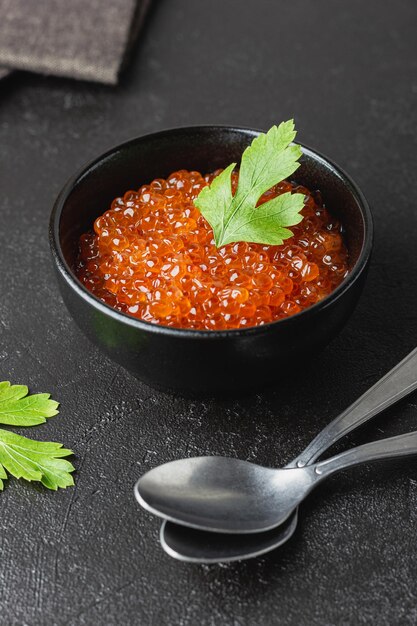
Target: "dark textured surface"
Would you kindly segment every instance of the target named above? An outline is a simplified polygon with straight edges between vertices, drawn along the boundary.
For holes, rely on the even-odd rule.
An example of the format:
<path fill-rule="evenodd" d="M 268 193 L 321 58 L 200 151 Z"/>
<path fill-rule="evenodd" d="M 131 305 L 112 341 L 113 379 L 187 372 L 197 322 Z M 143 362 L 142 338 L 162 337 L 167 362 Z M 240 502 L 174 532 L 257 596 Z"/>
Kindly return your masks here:
<path fill-rule="evenodd" d="M 286 462 L 302 448 L 318 430 L 416 344 L 417 223 L 414 194 L 417 159 L 415 0 L 295 1 L 281 4 L 256 0 L 204 3 L 174 0 L 155 5 L 132 63 L 118 89 L 15 74 L 0 85 L 0 282 L 0 378 L 29 383 L 32 391 L 51 391 L 62 404 L 60 415 L 32 431 L 34 437 L 62 441 L 76 451 L 76 488 L 54 493 L 12 479 L 0 499 L 0 623 L 5 626 L 38 625 L 222 624 L 233 625 L 276 624 L 295 625 L 374 624 L 379 626 L 417 623 L 417 470 L 415 461 L 358 469 L 328 482 L 303 505 L 299 527 L 292 541 L 274 554 L 254 561 L 226 566 L 190 566 L 173 561 L 158 548 L 158 523 L 135 505 L 131 491 L 137 476 L 156 464 L 181 456 L 210 453 L 229 454 L 271 465 Z M 314 370 L 285 387 L 236 401 L 190 401 L 152 392 L 106 359 L 82 337 L 60 301 L 49 256 L 47 226 L 50 207 L 58 190 L 74 169 L 106 148 L 141 133 L 175 125 L 214 122 L 267 127 L 294 114 L 302 141 L 328 154 L 355 178 L 373 205 L 376 228 L 375 255 L 364 294 L 350 324 L 318 360 Z M 415 395 L 349 439 L 354 443 L 417 428 L 417 399 Z"/>

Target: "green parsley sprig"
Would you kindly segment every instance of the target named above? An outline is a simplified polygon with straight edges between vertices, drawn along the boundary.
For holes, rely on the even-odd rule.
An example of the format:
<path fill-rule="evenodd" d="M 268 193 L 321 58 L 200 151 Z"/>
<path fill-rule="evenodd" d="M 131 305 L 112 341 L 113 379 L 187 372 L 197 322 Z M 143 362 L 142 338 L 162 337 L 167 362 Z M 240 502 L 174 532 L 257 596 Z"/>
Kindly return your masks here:
<path fill-rule="evenodd" d="M 71 463 L 63 458 L 73 454 L 71 450 L 62 447 L 61 443 L 36 441 L 0 428 L 0 490 L 3 490 L 4 484 L 8 472 L 17 478 L 23 478 L 29 481 L 39 481 L 49 489 L 55 490 L 73 485 L 74 483 L 71 473 L 75 469 Z M 58 403 L 50 398 L 50 394 L 38 394 L 28 395 L 28 388 L 23 385 L 12 385 L 7 381 L 2 381 L 0 385 L 0 423 L 18 426 L 31 426 L 45 422 L 47 418 L 55 416 L 58 412 Z"/>
<path fill-rule="evenodd" d="M 258 135 L 243 153 L 240 166 L 237 190 L 232 196 L 231 175 L 237 163 L 232 163 L 213 180 L 210 186 L 204 188 L 194 202 L 213 229 L 216 246 L 220 247 L 232 242 L 243 241 L 272 245 L 280 245 L 294 233 L 286 227 L 300 223 L 302 219 L 300 212 L 304 205 L 304 195 L 299 193 L 284 193 L 256 207 L 261 196 L 268 190 L 292 174 L 300 165 L 298 161 L 302 153 L 300 146 L 292 144 L 296 135 L 294 120 L 289 120 L 271 128 L 267 133 Z"/>

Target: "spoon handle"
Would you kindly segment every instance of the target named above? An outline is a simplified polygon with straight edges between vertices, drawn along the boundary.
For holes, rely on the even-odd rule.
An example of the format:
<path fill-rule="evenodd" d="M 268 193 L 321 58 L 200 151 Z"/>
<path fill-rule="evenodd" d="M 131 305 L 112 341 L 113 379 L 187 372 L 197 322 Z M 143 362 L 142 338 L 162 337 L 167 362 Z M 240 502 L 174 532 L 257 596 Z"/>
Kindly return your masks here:
<path fill-rule="evenodd" d="M 332 445 L 341 438 L 410 393 L 417 388 L 417 347 L 373 386 L 318 434 L 315 438 L 299 456 L 286 467 L 301 467 L 312 464 L 319 457 Z"/>
<path fill-rule="evenodd" d="M 356 447 L 324 461 L 317 463 L 314 467 L 316 474 L 325 477 L 335 472 L 357 465 L 371 461 L 395 458 L 417 454 L 417 430 L 413 432 L 373 442 Z"/>

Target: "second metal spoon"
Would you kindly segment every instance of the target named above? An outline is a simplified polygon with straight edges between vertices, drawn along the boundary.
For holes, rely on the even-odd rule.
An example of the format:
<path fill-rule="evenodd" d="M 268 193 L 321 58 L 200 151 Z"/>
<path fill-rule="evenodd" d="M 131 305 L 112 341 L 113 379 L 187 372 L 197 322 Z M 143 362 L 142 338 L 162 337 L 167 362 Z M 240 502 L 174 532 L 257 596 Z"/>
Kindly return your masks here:
<path fill-rule="evenodd" d="M 297 526 L 298 516 L 298 508 L 291 515 L 286 522 L 277 527 L 265 532 L 248 534 L 232 534 L 216 533 L 192 528 L 171 522 L 163 521 L 160 532 L 160 542 L 165 552 L 172 557 L 185 562 L 202 563 L 220 563 L 244 560 L 260 556 L 277 548 L 289 540 L 294 533 Z"/>

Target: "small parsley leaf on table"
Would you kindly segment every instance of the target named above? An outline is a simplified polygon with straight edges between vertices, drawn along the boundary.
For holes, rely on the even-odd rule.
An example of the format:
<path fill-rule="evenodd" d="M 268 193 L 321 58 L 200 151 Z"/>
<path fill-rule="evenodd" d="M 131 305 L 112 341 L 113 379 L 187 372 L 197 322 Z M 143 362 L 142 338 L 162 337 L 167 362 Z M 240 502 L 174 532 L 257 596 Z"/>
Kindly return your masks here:
<path fill-rule="evenodd" d="M 267 133 L 260 134 L 243 153 L 240 166 L 237 190 L 233 197 L 231 186 L 231 175 L 237 163 L 232 163 L 213 180 L 210 186 L 203 188 L 194 203 L 213 229 L 216 246 L 220 247 L 233 242 L 244 241 L 269 245 L 280 245 L 294 233 L 286 227 L 298 224 L 303 218 L 300 213 L 304 205 L 304 194 L 286 192 L 258 206 L 258 201 L 265 192 L 292 174 L 300 165 L 298 161 L 302 153 L 300 146 L 292 144 L 296 134 L 293 119 L 271 128 Z"/>
<path fill-rule="evenodd" d="M 8 479 L 7 472 L 18 478 L 23 478 L 29 481 L 39 481 L 49 489 L 55 490 L 73 485 L 74 481 L 71 474 L 75 468 L 71 463 L 63 458 L 73 454 L 71 450 L 62 447 L 60 443 L 38 441 L 30 439 L 4 429 L 0 429 L 0 491 L 4 486 L 4 479 Z M 28 395 L 28 388 L 23 385 L 12 385 L 7 381 L 2 381 L 0 385 L 0 423 L 18 426 L 31 426 L 45 422 L 47 418 L 55 416 L 58 412 L 58 403 L 50 398 L 50 394 L 38 394 Z"/>
<path fill-rule="evenodd" d="M 57 407 L 60 405 L 55 401 L 50 399 L 50 394 L 43 393 L 39 394 L 28 395 L 28 387 L 24 385 L 11 385 L 9 381 L 0 382 L 0 422 L 4 424 L 18 426 L 28 426 L 40 424 L 46 421 L 46 419 L 54 416 L 58 414 Z"/>
<path fill-rule="evenodd" d="M 59 487 L 64 488 L 74 484 L 71 472 L 75 469 L 70 462 L 62 458 L 71 455 L 72 451 L 62 447 L 62 444 L 32 440 L 9 431 L 0 429 L 0 478 L 6 478 L 5 469 L 16 478 L 23 478 L 29 481 L 39 481 L 47 488 L 55 490 Z M 0 480 L 0 490 L 4 483 Z"/>

